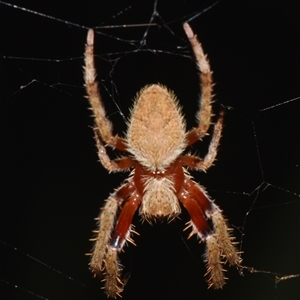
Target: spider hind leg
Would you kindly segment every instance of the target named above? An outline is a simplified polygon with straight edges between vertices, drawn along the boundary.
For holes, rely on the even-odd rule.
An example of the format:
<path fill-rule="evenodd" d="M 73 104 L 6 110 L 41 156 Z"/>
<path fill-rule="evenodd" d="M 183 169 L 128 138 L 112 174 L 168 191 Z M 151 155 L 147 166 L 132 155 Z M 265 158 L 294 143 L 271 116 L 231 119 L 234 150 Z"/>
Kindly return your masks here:
<path fill-rule="evenodd" d="M 209 287 L 213 287 L 216 289 L 222 288 L 225 283 L 224 270 L 222 266 L 227 260 L 230 265 L 240 266 L 241 259 L 237 250 L 234 245 L 233 238 L 230 234 L 231 229 L 227 226 L 226 221 L 217 205 L 211 201 L 209 197 L 201 186 L 189 179 L 185 179 L 184 188 L 179 196 L 179 199 L 190 215 L 191 219 L 187 228 L 192 227 L 192 231 L 189 237 L 195 234 L 203 241 L 206 243 L 206 251 L 204 255 L 204 259 L 207 264 L 207 271 L 206 275 L 208 278 Z M 212 229 L 208 222 L 211 221 L 213 229 Z"/>
<path fill-rule="evenodd" d="M 104 274 L 105 290 L 107 296 L 112 297 L 120 296 L 120 294 L 123 290 L 124 283 L 121 281 L 120 276 L 122 269 L 118 259 L 118 254 L 122 249 L 126 241 L 134 242 L 130 237 L 130 233 L 133 232 L 131 223 L 134 215 L 141 201 L 141 196 L 135 191 L 135 187 L 130 180 L 118 190 L 110 196 L 97 219 L 99 224 L 99 229 L 96 237 L 92 239 L 95 243 L 91 256 L 90 267 L 95 276 Z M 123 203 L 121 211 L 118 215 L 118 209 Z"/>

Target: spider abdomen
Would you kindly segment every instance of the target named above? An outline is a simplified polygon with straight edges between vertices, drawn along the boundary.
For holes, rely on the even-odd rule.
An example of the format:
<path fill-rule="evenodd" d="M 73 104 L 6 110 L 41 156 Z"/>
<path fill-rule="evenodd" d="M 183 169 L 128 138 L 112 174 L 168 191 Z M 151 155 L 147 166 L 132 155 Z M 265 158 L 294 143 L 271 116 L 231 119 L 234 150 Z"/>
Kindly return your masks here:
<path fill-rule="evenodd" d="M 145 184 L 144 194 L 140 210 L 140 214 L 147 220 L 151 218 L 162 218 L 164 217 L 173 218 L 179 215 L 181 211 L 179 203 L 175 194 L 174 183 L 169 179 L 165 177 L 156 179 L 158 178 L 149 177 Z"/>
<path fill-rule="evenodd" d="M 155 84 L 144 87 L 140 92 L 137 97 L 132 111 L 127 134 L 128 151 L 133 154 L 138 161 L 144 166 L 150 170 L 158 169 L 163 170 L 181 154 L 185 147 L 185 124 L 176 99 L 175 95 L 162 85 Z"/>

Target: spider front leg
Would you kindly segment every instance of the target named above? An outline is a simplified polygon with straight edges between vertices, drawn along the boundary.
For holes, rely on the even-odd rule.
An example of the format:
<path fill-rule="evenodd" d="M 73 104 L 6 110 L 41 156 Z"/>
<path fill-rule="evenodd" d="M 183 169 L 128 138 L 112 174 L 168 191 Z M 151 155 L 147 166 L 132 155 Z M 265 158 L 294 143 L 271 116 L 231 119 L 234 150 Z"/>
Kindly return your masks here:
<path fill-rule="evenodd" d="M 203 138 L 208 130 L 211 124 L 212 110 L 212 100 L 213 85 L 212 73 L 209 62 L 203 50 L 201 45 L 198 40 L 197 37 L 193 32 L 191 28 L 188 23 L 184 23 L 183 27 L 186 34 L 189 40 L 191 45 L 196 59 L 197 65 L 200 71 L 201 95 L 199 100 L 199 104 L 200 108 L 196 116 L 198 123 L 198 127 L 191 130 L 188 134 L 188 146 Z"/>
<path fill-rule="evenodd" d="M 88 99 L 95 118 L 95 122 L 101 136 L 105 143 L 114 148 L 124 151 L 126 151 L 126 144 L 124 140 L 117 135 L 113 135 L 113 127 L 111 122 L 106 116 L 106 112 L 104 106 L 99 90 L 98 82 L 96 80 L 96 74 L 94 58 L 94 30 L 90 29 L 87 36 L 87 41 L 85 49 L 85 60 L 84 73 L 85 85 Z"/>

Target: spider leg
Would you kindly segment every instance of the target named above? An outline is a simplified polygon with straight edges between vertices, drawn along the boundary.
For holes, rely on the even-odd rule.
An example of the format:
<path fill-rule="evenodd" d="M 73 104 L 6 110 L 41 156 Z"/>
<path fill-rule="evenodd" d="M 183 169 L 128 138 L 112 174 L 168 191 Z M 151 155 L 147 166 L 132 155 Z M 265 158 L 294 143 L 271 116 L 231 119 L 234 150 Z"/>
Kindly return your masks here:
<path fill-rule="evenodd" d="M 141 202 L 141 197 L 135 190 L 123 207 L 121 212 L 115 229 L 107 249 L 107 254 L 105 260 L 105 289 L 108 296 L 113 297 L 120 294 L 123 290 L 124 283 L 120 279 L 121 266 L 120 266 L 117 255 L 122 249 L 126 241 L 129 241 L 134 244 L 133 240 L 130 237 L 132 219 L 135 213 Z"/>
<path fill-rule="evenodd" d="M 196 156 L 190 155 L 184 155 L 180 157 L 180 160 L 182 164 L 188 167 L 193 169 L 205 171 L 211 167 L 216 159 L 217 151 L 220 141 L 223 125 L 223 121 L 224 113 L 223 109 L 220 114 L 220 116 L 217 122 L 214 126 L 214 130 L 211 141 L 209 147 L 208 152 L 204 158 L 205 159 L 202 159 Z"/>
<path fill-rule="evenodd" d="M 92 255 L 90 266 L 93 273 L 97 275 L 104 273 L 105 288 L 106 294 L 110 297 L 115 297 L 121 293 L 123 289 L 123 284 L 120 279 L 121 267 L 118 260 L 118 254 L 122 249 L 126 241 L 126 240 L 134 243 L 130 237 L 132 219 L 135 212 L 140 204 L 142 198 L 136 191 L 133 183 L 130 181 L 110 196 L 97 219 L 99 222 L 99 228 L 97 237 L 92 240 L 96 240 Z M 125 202 L 118 217 L 118 207 Z M 116 224 L 117 217 L 118 219 Z"/>
<path fill-rule="evenodd" d="M 111 238 L 111 234 L 113 230 L 117 216 L 119 206 L 128 199 L 129 195 L 135 191 L 135 187 L 131 181 L 129 181 L 118 189 L 114 193 L 110 195 L 96 220 L 98 221 L 98 225 L 99 229 L 94 233 L 98 233 L 96 237 L 91 240 L 95 242 L 91 256 L 90 266 L 94 274 L 98 274 L 102 273 L 103 269 L 103 261 L 105 257 L 106 253 L 107 245 Z"/>
<path fill-rule="evenodd" d="M 197 65 L 200 71 L 201 93 L 199 104 L 200 108 L 196 115 L 198 123 L 198 127 L 191 130 L 187 135 L 187 140 L 188 146 L 203 138 L 208 130 L 211 124 L 212 110 L 211 103 L 212 105 L 212 98 L 213 86 L 212 73 L 209 62 L 203 50 L 201 45 L 198 40 L 197 37 L 193 32 L 191 28 L 187 22 L 183 26 L 186 34 L 189 40 L 193 50 L 197 63 Z"/>
<path fill-rule="evenodd" d="M 226 221 L 217 205 L 212 202 L 204 189 L 199 185 L 187 177 L 184 182 L 183 189 L 178 197 L 181 202 L 190 214 L 191 220 L 188 227 L 192 227 L 192 231 L 189 237 L 196 233 L 202 241 L 203 239 L 206 243 L 206 247 L 205 260 L 207 264 L 207 273 L 209 285 L 217 289 L 222 288 L 225 283 L 224 271 L 222 265 L 224 262 L 224 257 L 228 261 L 230 265 L 235 265 L 239 268 L 241 260 L 239 254 L 234 245 L 233 239 L 230 235 L 231 229 L 227 226 Z M 211 219 L 214 231 L 212 230 L 208 223 L 207 219 Z"/>
<path fill-rule="evenodd" d="M 220 248 L 221 248 L 224 255 L 228 261 L 230 265 L 237 265 L 240 263 L 240 259 L 232 241 L 233 239 L 230 235 L 231 228 L 228 228 L 226 221 L 223 216 L 218 206 L 210 199 L 205 190 L 205 189 L 195 182 L 190 179 L 186 179 L 184 183 L 184 188 L 192 195 L 204 212 L 207 217 L 212 220 L 213 225 L 215 234 L 219 237 Z"/>
<path fill-rule="evenodd" d="M 87 36 L 87 42 L 85 50 L 85 60 L 84 75 L 87 97 L 89 101 L 94 115 L 96 126 L 99 130 L 101 136 L 104 141 L 110 146 L 118 149 L 124 151 L 126 150 L 125 140 L 116 135 L 113 135 L 112 130 L 113 132 L 112 124 L 106 116 L 104 105 L 99 92 L 99 88 L 98 83 L 96 80 L 96 74 L 94 58 L 94 30 L 90 29 Z"/>
<path fill-rule="evenodd" d="M 112 160 L 110 159 L 104 146 L 101 141 L 100 137 L 99 136 L 99 132 L 95 127 L 94 129 L 96 144 L 98 151 L 98 156 L 102 165 L 109 171 L 111 172 L 115 172 L 125 170 L 127 170 L 131 168 L 135 165 L 136 161 L 133 159 L 129 157 L 123 157 L 118 159 Z"/>
<path fill-rule="evenodd" d="M 206 242 L 205 260 L 207 264 L 207 272 L 206 274 L 208 277 L 209 286 L 213 286 L 217 289 L 222 287 L 225 283 L 225 279 L 223 273 L 224 271 L 222 267 L 221 255 L 221 251 L 217 240 L 217 236 L 213 232 L 207 221 L 205 216 L 205 212 L 199 204 L 197 200 L 196 201 L 197 197 L 193 197 L 187 190 L 183 190 L 178 198 L 187 210 L 191 218 L 191 220 L 185 230 L 190 227 L 192 227 L 192 231 L 189 236 L 189 239 L 192 235 L 196 234 L 201 240 Z M 197 199 L 201 202 L 205 197 L 208 203 L 210 200 L 202 193 L 204 197 L 200 197 L 203 199 Z"/>
<path fill-rule="evenodd" d="M 186 209 L 188 212 L 191 218 L 191 220 L 185 230 L 190 227 L 192 227 L 192 231 L 189 237 L 189 239 L 192 235 L 197 234 L 201 240 L 205 240 L 208 235 L 212 233 L 212 230 L 206 219 L 205 214 L 205 213 L 194 197 L 187 191 L 183 190 L 178 197 L 179 200 Z"/>

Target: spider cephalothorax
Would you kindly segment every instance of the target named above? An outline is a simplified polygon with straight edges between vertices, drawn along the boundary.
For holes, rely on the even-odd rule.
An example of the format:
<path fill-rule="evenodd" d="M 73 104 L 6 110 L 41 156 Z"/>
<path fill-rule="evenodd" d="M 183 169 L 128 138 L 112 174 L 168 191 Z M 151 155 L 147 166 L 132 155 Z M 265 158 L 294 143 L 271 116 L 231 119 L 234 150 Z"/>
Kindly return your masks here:
<path fill-rule="evenodd" d="M 190 42 L 200 71 L 201 93 L 199 104 L 200 108 L 197 114 L 198 126 L 186 132 L 184 120 L 177 101 L 175 95 L 162 85 L 156 84 L 146 86 L 138 93 L 132 109 L 127 132 L 124 138 L 112 134 L 112 123 L 107 119 L 99 91 L 94 64 L 94 31 L 89 29 L 85 54 L 85 81 L 88 97 L 95 119 L 95 135 L 100 161 L 108 171 L 118 171 L 131 170 L 128 180 L 109 196 L 99 215 L 97 235 L 94 239 L 95 243 L 91 256 L 90 267 L 94 274 L 105 274 L 105 290 L 108 296 L 115 297 L 123 291 L 123 284 L 120 278 L 121 269 L 119 264 L 117 255 L 122 249 L 126 240 L 133 242 L 129 234 L 134 230 L 131 224 L 133 216 L 138 208 L 143 219 L 150 220 L 154 218 L 167 218 L 172 219 L 180 214 L 181 210 L 180 203 L 188 212 L 191 218 L 187 228 L 191 227 L 192 231 L 190 235 L 197 234 L 201 241 L 206 243 L 205 260 L 207 264 L 209 286 L 220 289 L 225 283 L 222 265 L 226 261 L 231 265 L 240 266 L 241 260 L 230 235 L 230 230 L 227 225 L 218 206 L 211 200 L 203 187 L 195 182 L 188 173 L 187 168 L 204 171 L 211 167 L 215 159 L 222 129 L 223 111 L 214 127 L 213 134 L 207 155 L 202 159 L 196 156 L 184 154 L 184 150 L 205 136 L 211 124 L 212 108 L 212 73 L 208 62 L 200 44 L 189 25 L 185 22 L 184 30 Z M 119 159 L 111 160 L 106 152 L 105 145 L 130 154 Z"/>

